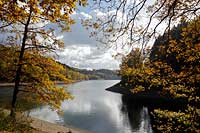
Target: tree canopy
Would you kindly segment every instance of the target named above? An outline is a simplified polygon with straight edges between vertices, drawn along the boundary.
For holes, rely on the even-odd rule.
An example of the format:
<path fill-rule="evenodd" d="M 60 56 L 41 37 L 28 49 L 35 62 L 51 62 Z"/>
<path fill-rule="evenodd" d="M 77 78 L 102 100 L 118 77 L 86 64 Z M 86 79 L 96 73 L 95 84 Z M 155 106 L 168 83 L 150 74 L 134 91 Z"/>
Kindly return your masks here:
<path fill-rule="evenodd" d="M 197 17 L 198 17 L 200 9 L 200 4 L 198 0 L 182 0 L 184 1 L 176 0 L 160 0 L 156 1 L 146 0 L 120 0 L 122 1 L 114 0 L 95 0 L 94 3 L 93 8 L 102 14 L 96 16 L 92 18 L 96 20 L 86 20 L 84 23 L 85 26 L 89 28 L 92 27 L 92 35 L 98 38 L 101 42 L 114 44 L 119 47 L 122 45 L 129 45 L 131 46 L 140 44 L 139 46 L 144 49 L 146 45 L 152 43 L 152 40 L 156 38 L 160 35 L 165 32 L 166 33 L 172 29 L 172 27 L 182 21 L 189 21 Z"/>
<path fill-rule="evenodd" d="M 78 3 L 81 7 L 86 5 L 86 0 L 76 0 L 78 1 L 70 0 L 66 1 L 60 0 L 55 1 L 53 0 L 0 0 L 0 14 L 1 18 L 0 27 L 1 32 L 6 35 L 7 39 L 2 42 L 6 47 L 10 45 L 11 47 L 15 48 L 14 53 L 6 53 L 4 58 L 10 58 L 10 62 L 14 60 L 14 66 L 12 66 L 15 76 L 14 80 L 15 84 L 13 95 L 11 114 L 13 116 L 15 111 L 15 107 L 18 93 L 21 91 L 28 92 L 32 92 L 26 94 L 30 94 L 35 93 L 31 96 L 37 96 L 39 100 L 37 101 L 44 101 L 55 107 L 59 107 L 61 101 L 68 98 L 72 97 L 62 89 L 56 87 L 52 79 L 57 78 L 55 79 L 67 80 L 61 73 L 63 67 L 57 64 L 52 58 L 52 53 L 54 53 L 58 50 L 63 48 L 64 44 L 59 38 L 55 31 L 59 29 L 60 26 L 60 31 L 69 31 L 72 24 L 74 24 L 74 20 L 70 16 L 78 6 Z M 25 88 L 25 90 L 21 90 L 19 87 L 19 83 L 24 81 L 25 78 L 29 83 Z M 9 57 L 5 56 L 11 55 Z"/>
<path fill-rule="evenodd" d="M 132 87 L 131 92 L 136 93 L 143 91 L 155 90 L 163 94 L 167 94 L 173 99 L 181 98 L 187 100 L 187 109 L 176 112 L 168 110 L 156 109 L 154 112 L 156 123 L 156 129 L 163 132 L 183 131 L 190 132 L 199 132 L 200 112 L 199 114 L 200 97 L 199 99 L 200 92 L 199 88 L 200 76 L 200 68 L 199 70 L 200 62 L 200 49 L 199 47 L 200 43 L 199 38 L 200 24 L 199 18 L 192 21 L 187 22 L 188 25 L 182 24 L 174 28 L 168 33 L 172 33 L 170 34 L 166 33 L 155 41 L 151 55 L 149 60 L 144 61 L 143 67 L 121 70 L 122 71 L 129 71 L 127 76 L 132 77 L 127 81 L 123 81 L 131 84 Z M 169 38 L 164 36 L 169 35 L 170 40 Z M 136 57 L 132 57 L 133 61 Z"/>

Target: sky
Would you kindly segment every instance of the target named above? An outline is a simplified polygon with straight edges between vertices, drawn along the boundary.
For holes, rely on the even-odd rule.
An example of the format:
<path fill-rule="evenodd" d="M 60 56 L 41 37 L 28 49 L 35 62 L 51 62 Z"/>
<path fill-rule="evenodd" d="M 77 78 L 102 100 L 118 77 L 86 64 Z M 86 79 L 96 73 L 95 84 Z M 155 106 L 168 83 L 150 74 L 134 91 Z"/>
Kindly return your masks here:
<path fill-rule="evenodd" d="M 61 51 L 57 51 L 58 58 L 56 59 L 60 62 L 75 68 L 86 69 L 92 70 L 93 69 L 109 69 L 114 70 L 119 69 L 120 60 L 118 59 L 113 58 L 113 55 L 117 53 L 114 49 L 110 49 L 103 44 L 99 42 L 94 38 L 89 37 L 90 33 L 86 28 L 82 26 L 81 21 L 82 20 L 87 19 L 91 19 L 95 16 L 99 16 L 103 15 L 103 13 L 99 11 L 95 10 L 91 10 L 89 6 L 87 7 L 78 7 L 78 9 L 70 16 L 75 20 L 75 24 L 71 26 L 71 32 L 61 32 L 60 28 L 57 27 L 57 25 L 50 23 L 39 23 L 34 26 L 38 27 L 45 26 L 48 30 L 48 28 L 52 28 L 55 29 L 56 34 L 58 38 L 63 40 L 65 45 L 64 49 Z M 9 33 L 3 34 L 0 33 L 0 42 L 2 42 L 6 41 L 8 36 L 10 35 Z M 21 39 L 18 43 L 20 44 Z M 22 27 L 18 27 L 18 29 L 20 28 Z"/>
<path fill-rule="evenodd" d="M 73 67 L 84 69 L 113 69 L 111 70 L 119 69 L 120 60 L 113 57 L 113 55 L 117 53 L 114 49 L 110 49 L 106 46 L 97 41 L 94 37 L 89 37 L 90 33 L 86 28 L 81 25 L 81 20 L 84 19 L 92 18 L 92 16 L 99 15 L 102 13 L 95 10 L 96 11 L 90 11 L 90 13 L 88 13 L 88 9 L 84 10 L 82 7 L 83 10 L 75 11 L 72 15 L 72 16 L 75 20 L 75 24 L 71 26 L 71 32 L 69 32 L 59 33 L 59 35 L 65 43 L 65 47 L 63 51 L 59 52 L 59 56 L 58 60 L 63 63 Z"/>
<path fill-rule="evenodd" d="M 86 28 L 81 25 L 81 20 L 88 19 L 102 18 L 104 19 L 106 15 L 110 13 L 113 14 L 115 13 L 116 9 L 114 9 L 109 12 L 103 12 L 97 9 L 92 10 L 90 7 L 91 3 L 91 0 L 88 7 L 84 7 L 78 8 L 78 10 L 73 13 L 72 16 L 76 22 L 71 28 L 71 32 L 63 33 L 59 35 L 63 40 L 65 44 L 65 46 L 64 51 L 59 53 L 59 61 L 73 67 L 85 69 L 119 69 L 120 63 L 121 62 L 119 58 L 117 59 L 112 56 L 118 53 L 123 53 L 128 54 L 126 53 L 130 52 L 130 47 L 122 48 L 121 48 L 120 44 L 121 46 L 120 40 L 117 40 L 117 44 L 114 44 L 118 47 L 117 48 L 113 48 L 111 49 L 107 47 L 99 42 L 98 42 L 93 38 L 89 37 L 90 33 Z M 140 23 L 146 23 L 146 19 L 147 15 L 146 17 L 143 12 L 143 18 L 140 18 Z M 123 20 L 122 14 L 119 13 L 117 19 L 119 22 Z M 150 40 L 152 41 L 150 41 L 149 40 L 151 47 L 154 41 L 155 40 Z M 157 28 L 163 30 L 163 26 L 159 27 Z M 122 42 L 125 41 L 129 37 L 126 37 Z M 131 4 L 132 0 L 127 0 L 130 2 L 127 2 Z M 153 24 L 149 26 L 154 26 L 154 21 Z"/>
<path fill-rule="evenodd" d="M 78 7 L 78 9 L 70 16 L 75 19 L 75 24 L 71 26 L 71 32 L 61 32 L 59 28 L 54 26 L 57 26 L 55 25 L 46 23 L 42 25 L 51 26 L 55 29 L 56 29 L 56 35 L 61 39 L 62 39 L 65 45 L 64 49 L 62 51 L 58 51 L 58 56 L 57 60 L 69 66 L 84 69 L 109 69 L 114 70 L 119 69 L 120 63 L 120 58 L 114 58 L 113 56 L 117 54 L 118 53 L 126 53 L 130 52 L 130 48 L 128 46 L 126 47 L 121 48 L 118 44 L 121 45 L 122 43 L 120 42 L 126 41 L 127 38 L 123 40 L 117 40 L 117 43 L 115 44 L 116 48 L 111 48 L 108 46 L 99 42 L 93 37 L 93 38 L 89 37 L 90 35 L 90 31 L 86 30 L 86 28 L 82 26 L 81 21 L 81 20 L 97 18 L 105 18 L 106 15 L 115 13 L 116 9 L 114 9 L 109 12 L 103 12 L 97 9 L 91 9 L 89 5 L 88 7 Z M 123 17 L 122 18 L 120 13 L 119 16 L 121 17 L 117 17 L 117 21 L 122 21 Z M 1 35 L 1 40 L 7 40 L 2 36 L 6 37 L 8 35 Z M 131 0 L 128 0 L 130 4 L 131 4 Z M 88 4 L 92 5 L 91 3 Z M 37 26 L 40 25 L 39 23 Z"/>

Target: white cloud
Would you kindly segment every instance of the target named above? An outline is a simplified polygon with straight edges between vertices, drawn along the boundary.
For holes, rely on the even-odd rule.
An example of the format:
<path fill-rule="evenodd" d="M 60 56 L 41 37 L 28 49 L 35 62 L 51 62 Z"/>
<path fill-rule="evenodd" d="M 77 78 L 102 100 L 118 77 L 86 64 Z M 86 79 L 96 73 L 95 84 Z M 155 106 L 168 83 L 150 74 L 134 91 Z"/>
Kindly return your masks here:
<path fill-rule="evenodd" d="M 112 52 L 111 54 L 107 49 L 98 49 L 97 47 L 85 46 L 80 46 L 80 43 L 79 45 L 75 45 L 67 46 L 63 52 L 61 53 L 60 54 L 59 60 L 64 63 L 71 66 L 86 69 L 92 69 L 90 68 L 97 69 L 105 68 L 110 69 L 118 69 L 119 67 L 119 61 L 115 60 L 112 56 Z"/>
<path fill-rule="evenodd" d="M 88 37 L 90 36 L 90 32 L 84 28 L 81 24 L 81 19 L 90 19 L 92 18 L 96 15 L 94 14 L 103 15 L 101 12 L 95 11 L 93 11 L 89 14 L 85 12 L 76 12 L 76 13 L 72 15 L 76 22 L 76 24 L 72 25 L 71 30 L 71 32 L 69 32 L 61 33 L 58 29 L 57 34 L 61 37 L 65 44 L 65 48 L 64 51 L 59 53 L 59 61 L 73 67 L 75 67 L 87 69 L 100 69 L 104 68 L 109 69 L 118 69 L 119 67 L 119 61 L 115 60 L 111 55 L 115 53 L 104 46 L 106 45 L 101 44 L 95 40 L 95 38 Z"/>
<path fill-rule="evenodd" d="M 55 38 L 58 39 L 63 39 L 65 37 L 63 35 L 59 35 Z"/>
<path fill-rule="evenodd" d="M 83 19 L 92 19 L 92 16 L 84 12 L 82 12 L 79 14 L 85 18 Z"/>
<path fill-rule="evenodd" d="M 107 14 L 103 12 L 101 12 L 101 11 L 96 9 L 96 11 L 95 9 L 92 13 L 91 11 L 91 14 L 96 15 L 96 16 L 102 18 L 100 17 L 105 17 Z"/>

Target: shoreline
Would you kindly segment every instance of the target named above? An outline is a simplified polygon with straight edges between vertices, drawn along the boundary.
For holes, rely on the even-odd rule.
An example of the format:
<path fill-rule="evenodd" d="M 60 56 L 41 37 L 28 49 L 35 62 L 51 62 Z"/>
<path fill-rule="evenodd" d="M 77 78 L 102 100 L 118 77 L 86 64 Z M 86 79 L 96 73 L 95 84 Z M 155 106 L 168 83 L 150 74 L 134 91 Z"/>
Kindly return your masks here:
<path fill-rule="evenodd" d="M 83 129 L 80 129 L 76 127 L 74 127 L 70 125 L 64 124 L 66 125 L 60 125 L 57 123 L 53 123 L 43 120 L 39 119 L 34 117 L 28 116 L 28 120 L 29 118 L 32 122 L 31 123 L 31 127 L 35 130 L 37 130 L 34 132 L 39 133 L 37 132 L 46 133 L 88 133 L 90 132 Z M 0 83 L 0 87 L 14 87 L 14 83 L 10 83 L 2 82 Z M 7 114 L 7 115 L 9 114 L 9 110 L 5 109 L 3 109 L 3 112 Z M 23 86 L 27 84 L 28 83 L 21 83 L 19 84 Z M 65 84 L 67 83 L 62 83 Z M 1 106 L 0 108 L 1 110 Z"/>
<path fill-rule="evenodd" d="M 12 83 L 6 82 L 0 82 L 0 87 L 14 87 L 15 83 L 13 81 Z M 85 80 L 76 80 L 74 81 L 73 81 L 70 83 L 63 81 L 55 81 L 55 84 L 66 84 L 67 85 L 68 84 L 80 82 Z M 20 83 L 20 86 L 25 86 L 29 83 Z"/>
<path fill-rule="evenodd" d="M 179 105 L 183 105 L 187 104 L 187 100 L 186 100 L 183 98 L 174 98 L 169 95 L 165 94 L 162 94 L 162 92 L 154 90 L 144 91 L 143 91 L 136 93 L 131 92 L 131 87 L 129 86 L 125 86 L 120 82 L 104 90 L 108 91 L 121 94 L 123 96 L 124 100 L 131 102 L 135 102 L 143 104 L 164 104 Z"/>
<path fill-rule="evenodd" d="M 38 131 L 46 133 L 88 133 L 90 132 L 83 129 L 81 129 L 68 125 L 64 125 L 64 126 L 57 124 L 42 120 L 34 117 L 30 117 L 32 121 L 31 123 L 31 127 Z"/>
<path fill-rule="evenodd" d="M 4 82 L 0 82 L 0 87 L 14 87 L 15 83 Z M 20 86 L 24 86 L 28 84 L 29 83 L 20 83 Z"/>
<path fill-rule="evenodd" d="M 30 116 L 24 115 L 20 113 L 17 113 L 17 118 L 21 119 L 23 122 L 23 119 L 30 121 L 30 127 L 34 130 L 31 132 L 36 133 L 89 133 L 91 132 L 83 129 L 82 129 L 74 127 L 70 125 L 60 125 L 56 123 L 53 123 L 43 120 Z M 4 109 L 0 108 L 3 112 L 4 113 L 6 114 L 4 115 L 9 115 L 10 113 L 11 112 L 7 109 Z M 7 132 L 8 131 L 4 131 L 2 132 Z M 3 131 L 0 131 L 1 132 Z"/>

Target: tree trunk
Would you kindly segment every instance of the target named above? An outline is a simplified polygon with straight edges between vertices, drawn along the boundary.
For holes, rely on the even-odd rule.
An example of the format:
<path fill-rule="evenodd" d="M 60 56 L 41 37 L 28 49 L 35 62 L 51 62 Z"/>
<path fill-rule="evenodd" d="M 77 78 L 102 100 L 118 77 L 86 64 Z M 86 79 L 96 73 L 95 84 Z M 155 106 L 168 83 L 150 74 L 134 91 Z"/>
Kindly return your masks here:
<path fill-rule="evenodd" d="M 10 115 L 11 116 L 15 117 L 15 104 L 16 106 L 17 95 L 19 91 L 19 86 L 21 74 L 22 65 L 20 63 L 16 72 L 15 83 L 13 94 L 12 103 Z M 21 52 L 20 53 L 21 55 Z"/>
<path fill-rule="evenodd" d="M 19 57 L 18 67 L 16 73 L 15 80 L 15 84 L 13 93 L 12 102 L 10 114 L 10 116 L 15 117 L 15 113 L 16 103 L 17 97 L 19 90 L 19 86 L 21 75 L 22 67 L 23 57 L 25 49 L 26 42 L 27 38 L 28 31 L 28 27 L 30 23 L 31 18 L 31 14 L 32 12 L 30 8 L 30 13 L 24 28 L 24 32 L 23 37 L 21 49 Z"/>

